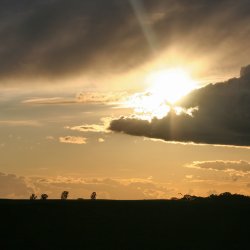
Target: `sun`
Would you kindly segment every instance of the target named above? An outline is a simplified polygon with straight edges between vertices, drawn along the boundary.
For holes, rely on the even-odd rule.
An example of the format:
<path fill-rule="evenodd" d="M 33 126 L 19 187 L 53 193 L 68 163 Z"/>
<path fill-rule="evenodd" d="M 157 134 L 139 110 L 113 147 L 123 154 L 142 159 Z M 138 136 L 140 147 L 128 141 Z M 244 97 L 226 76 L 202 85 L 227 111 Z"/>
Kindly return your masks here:
<path fill-rule="evenodd" d="M 146 79 L 146 82 L 148 82 L 150 86 L 148 90 L 148 92 L 152 93 L 155 97 L 173 104 L 187 94 L 197 87 L 197 83 L 192 79 L 188 73 L 188 72 L 183 69 L 179 68 L 171 68 L 173 69 L 168 69 L 154 72 L 148 75 Z"/>
<path fill-rule="evenodd" d="M 155 71 L 146 76 L 146 81 L 149 86 L 144 92 L 133 94 L 135 95 L 130 96 L 125 106 L 133 109 L 135 114 L 137 118 L 151 121 L 155 117 L 160 119 L 167 115 L 171 108 L 178 108 L 173 104 L 177 101 L 197 87 L 197 84 L 184 69 L 178 68 L 172 68 L 159 71 Z"/>

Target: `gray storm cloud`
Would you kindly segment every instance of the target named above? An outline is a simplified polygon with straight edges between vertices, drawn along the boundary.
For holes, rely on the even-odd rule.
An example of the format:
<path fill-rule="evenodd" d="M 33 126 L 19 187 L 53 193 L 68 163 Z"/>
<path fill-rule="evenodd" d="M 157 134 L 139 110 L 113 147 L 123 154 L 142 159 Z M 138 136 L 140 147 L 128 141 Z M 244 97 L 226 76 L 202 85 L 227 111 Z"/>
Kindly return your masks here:
<path fill-rule="evenodd" d="M 202 0 L 198 1 L 174 0 L 104 0 L 69 0 L 1 0 L 0 5 L 0 79 L 12 79 L 45 77 L 50 78 L 60 78 L 88 72 L 124 72 L 148 61 L 156 54 L 160 54 L 165 49 L 175 44 L 179 44 L 192 52 L 201 54 L 222 53 L 223 66 L 234 66 L 247 59 L 250 51 L 248 44 L 250 36 L 249 27 L 250 15 L 249 17 L 250 6 L 249 1 L 241 0 Z M 227 65 L 230 60 L 231 64 Z"/>
<path fill-rule="evenodd" d="M 151 122 L 144 120 L 139 120 L 135 118 L 123 117 L 113 120 L 110 124 L 110 130 L 117 132 L 121 132 L 132 135 L 161 139 L 167 141 L 189 142 L 226 145 L 250 146 L 250 65 L 241 69 L 241 76 L 238 78 L 234 78 L 224 82 L 214 84 L 210 84 L 202 88 L 196 90 L 187 95 L 183 100 L 178 103 L 181 107 L 189 108 L 199 106 L 198 110 L 194 112 L 192 116 L 185 114 L 178 115 L 172 110 L 168 115 L 161 119 L 154 118 Z"/>

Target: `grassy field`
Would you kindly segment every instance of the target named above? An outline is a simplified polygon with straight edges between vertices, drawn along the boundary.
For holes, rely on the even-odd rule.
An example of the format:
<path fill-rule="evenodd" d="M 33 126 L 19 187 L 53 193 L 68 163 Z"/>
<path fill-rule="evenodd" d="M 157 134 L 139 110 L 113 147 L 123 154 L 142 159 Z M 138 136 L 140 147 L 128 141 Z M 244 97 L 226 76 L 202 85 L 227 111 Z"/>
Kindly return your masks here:
<path fill-rule="evenodd" d="M 215 199 L 207 198 L 190 201 L 184 200 L 153 200 L 131 201 L 93 200 L 48 200 L 44 201 L 40 200 L 31 201 L 27 200 L 0 200 L 1 222 L 1 244 L 0 249 L 99 249 L 122 249 L 126 250 L 133 249 L 176 249 L 180 250 L 195 249 L 232 249 L 239 250 L 250 249 L 250 199 L 227 198 Z"/>

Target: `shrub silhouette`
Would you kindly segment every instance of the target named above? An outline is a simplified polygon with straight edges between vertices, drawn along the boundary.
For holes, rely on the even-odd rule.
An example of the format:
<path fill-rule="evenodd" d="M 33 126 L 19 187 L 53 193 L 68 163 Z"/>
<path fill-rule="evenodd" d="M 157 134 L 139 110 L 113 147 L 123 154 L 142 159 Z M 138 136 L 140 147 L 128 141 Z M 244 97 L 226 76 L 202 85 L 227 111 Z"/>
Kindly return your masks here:
<path fill-rule="evenodd" d="M 69 192 L 67 191 L 63 191 L 61 195 L 61 200 L 67 200 Z"/>
<path fill-rule="evenodd" d="M 185 194 L 182 199 L 190 201 L 194 201 L 193 200 L 197 199 L 197 197 L 192 195 L 186 194 Z"/>
<path fill-rule="evenodd" d="M 223 193 L 222 193 L 218 196 L 223 197 L 230 197 L 234 195 L 229 192 L 225 192 Z"/>
<path fill-rule="evenodd" d="M 48 196 L 47 194 L 41 194 L 41 200 L 45 200 L 49 197 Z"/>
<path fill-rule="evenodd" d="M 30 197 L 30 200 L 36 200 L 37 198 L 37 197 L 33 192 Z"/>
<path fill-rule="evenodd" d="M 90 197 L 92 199 L 90 200 L 95 200 L 96 198 L 96 192 L 93 192 Z"/>

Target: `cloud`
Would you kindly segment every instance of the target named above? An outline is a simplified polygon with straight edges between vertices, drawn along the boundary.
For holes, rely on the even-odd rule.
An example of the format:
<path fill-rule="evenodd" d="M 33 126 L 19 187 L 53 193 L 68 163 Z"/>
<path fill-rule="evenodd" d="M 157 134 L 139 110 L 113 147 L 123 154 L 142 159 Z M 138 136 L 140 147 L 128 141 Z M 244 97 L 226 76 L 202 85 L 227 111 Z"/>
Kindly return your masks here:
<path fill-rule="evenodd" d="M 0 120 L 0 126 L 30 126 L 34 127 L 41 126 L 41 123 L 37 122 L 39 121 L 33 120 Z"/>
<path fill-rule="evenodd" d="M 77 126 L 73 126 L 71 127 L 67 126 L 64 128 L 69 129 L 75 131 L 86 132 L 103 133 L 109 133 L 110 131 L 108 130 L 109 124 L 112 119 L 111 117 L 104 117 L 102 118 L 101 119 L 102 124 L 85 124 Z"/>
<path fill-rule="evenodd" d="M 119 104 L 123 102 L 126 98 L 128 94 L 127 92 L 106 92 L 82 91 L 75 96 L 77 97 L 36 97 L 27 99 L 22 101 L 21 103 L 26 104 L 32 104 L 49 105 L 72 104 L 77 103 L 77 104 L 81 103 L 86 104 L 92 103 L 90 104 L 105 104 L 110 105 Z"/>
<path fill-rule="evenodd" d="M 0 6 L 0 33 L 1 39 L 0 62 L 0 78 L 16 78 L 14 79 L 43 77 L 58 78 L 89 72 L 101 74 L 109 72 L 120 72 L 127 71 L 152 59 L 155 54 L 161 54 L 162 50 L 173 47 L 176 43 L 194 53 L 200 53 L 200 55 L 221 52 L 224 66 L 230 61 L 230 66 L 237 64 L 241 60 L 245 60 L 250 51 L 248 43 L 250 34 L 248 29 L 249 17 L 249 5 L 247 0 L 224 0 L 220 1 L 212 0 L 189 1 L 181 0 L 133 0 L 129 1 L 105 0 L 74 0 L 70 1 L 66 0 L 27 0 L 21 3 L 17 0 L 8 1 L 2 0 Z M 225 60 L 229 58 L 234 60 Z"/>
<path fill-rule="evenodd" d="M 45 177 L 35 176 L 23 177 L 11 174 L 0 173 L 0 198 L 15 198 L 28 199 L 32 193 L 35 193 L 39 198 L 41 193 L 47 193 L 50 198 L 60 198 L 61 192 L 65 190 L 69 191 L 69 197 L 73 199 L 82 197 L 83 198 L 89 199 L 90 195 L 93 191 L 97 192 L 97 198 L 102 199 L 157 199 L 170 197 L 173 193 L 177 192 L 176 190 L 169 188 L 167 184 L 158 183 L 152 180 L 152 178 L 132 178 L 128 179 L 108 178 L 88 178 L 64 176 Z"/>
<path fill-rule="evenodd" d="M 39 104 L 44 105 L 49 104 L 47 105 L 52 104 L 70 104 L 75 103 L 77 102 L 73 99 L 68 99 L 60 97 L 51 97 L 49 98 L 33 98 L 22 101 L 23 104 Z"/>
<path fill-rule="evenodd" d="M 83 137 L 70 136 L 67 136 L 63 137 L 59 137 L 59 141 L 62 143 L 77 144 L 86 144 L 87 142 L 87 138 Z"/>
<path fill-rule="evenodd" d="M 213 186 L 218 193 L 225 192 L 225 191 L 243 193 L 247 195 L 248 191 L 244 190 L 249 182 L 249 178 L 247 181 L 234 183 L 223 180 L 219 181 L 205 180 L 197 180 L 189 179 L 188 185 L 176 187 L 176 185 L 172 183 L 164 183 L 158 182 L 151 177 L 146 178 L 88 178 L 66 175 L 68 176 L 31 176 L 23 177 L 11 174 L 0 173 L 0 198 L 23 198 L 28 199 L 31 193 L 35 193 L 39 198 L 41 193 L 47 193 L 51 199 L 56 198 L 60 198 L 61 193 L 65 190 L 69 191 L 69 199 L 82 198 L 89 199 L 90 195 L 93 191 L 97 192 L 97 199 L 163 199 L 175 196 L 180 192 L 183 193 L 191 193 L 190 189 L 196 195 L 207 195 L 207 190 Z M 184 190 L 189 190 L 188 192 Z"/>
<path fill-rule="evenodd" d="M 56 139 L 52 136 L 46 136 L 45 139 L 47 140 L 51 140 L 51 141 Z"/>
<path fill-rule="evenodd" d="M 70 127 L 65 127 L 68 129 L 77 131 L 86 132 L 107 132 L 107 130 L 105 126 L 97 124 L 87 124 L 83 125 Z"/>
<path fill-rule="evenodd" d="M 245 173 L 249 173 L 250 171 L 250 162 L 244 161 L 226 161 L 218 160 L 216 161 L 195 161 L 190 165 L 188 165 L 188 167 L 193 168 L 204 169 L 220 171 L 224 171 L 233 170 L 245 172 Z"/>
<path fill-rule="evenodd" d="M 97 197 L 107 199 L 151 199 L 166 198 L 173 194 L 172 193 L 176 191 L 167 187 L 167 185 L 158 183 L 148 179 L 138 178 L 125 179 L 107 178 L 76 178 L 70 177 L 58 176 L 56 177 L 40 178 L 38 177 L 33 180 L 34 184 L 38 190 L 46 192 L 52 197 L 59 197 L 60 193 L 65 189 L 69 191 L 71 198 L 83 197 L 88 199 L 93 191 L 97 192 Z"/>
<path fill-rule="evenodd" d="M 111 104 L 117 104 L 121 103 L 127 98 L 128 94 L 128 93 L 124 91 L 122 92 L 103 92 L 83 91 L 79 93 L 76 98 L 77 100 L 77 102 L 86 103 L 92 103 Z"/>
<path fill-rule="evenodd" d="M 102 143 L 105 142 L 105 139 L 101 138 L 98 138 L 98 142 Z"/>
<path fill-rule="evenodd" d="M 35 191 L 33 189 L 30 185 L 29 185 L 26 179 L 26 178 L 14 175 L 15 174 L 10 174 L 0 173 L 0 197 L 3 198 L 29 198 L 30 194 Z"/>
<path fill-rule="evenodd" d="M 117 132 L 121 132 L 132 135 L 141 136 L 169 141 L 188 142 L 223 145 L 250 146 L 250 66 L 241 69 L 241 76 L 238 78 L 233 78 L 225 82 L 210 84 L 202 88 L 196 90 L 192 92 L 180 101 L 177 105 L 187 109 L 197 107 L 199 108 L 193 110 L 192 116 L 186 113 L 176 114 L 175 109 L 171 110 L 166 116 L 161 119 L 154 118 L 152 121 L 140 120 L 132 117 L 122 117 L 118 119 L 114 119 L 110 124 L 110 130 Z"/>
<path fill-rule="evenodd" d="M 229 174 L 233 181 L 237 181 L 240 178 L 246 176 L 250 174 L 250 162 L 244 161 L 226 161 L 219 160 L 215 161 L 195 161 L 190 164 L 187 164 L 186 167 L 191 168 L 204 170 L 217 171 L 223 172 Z"/>

